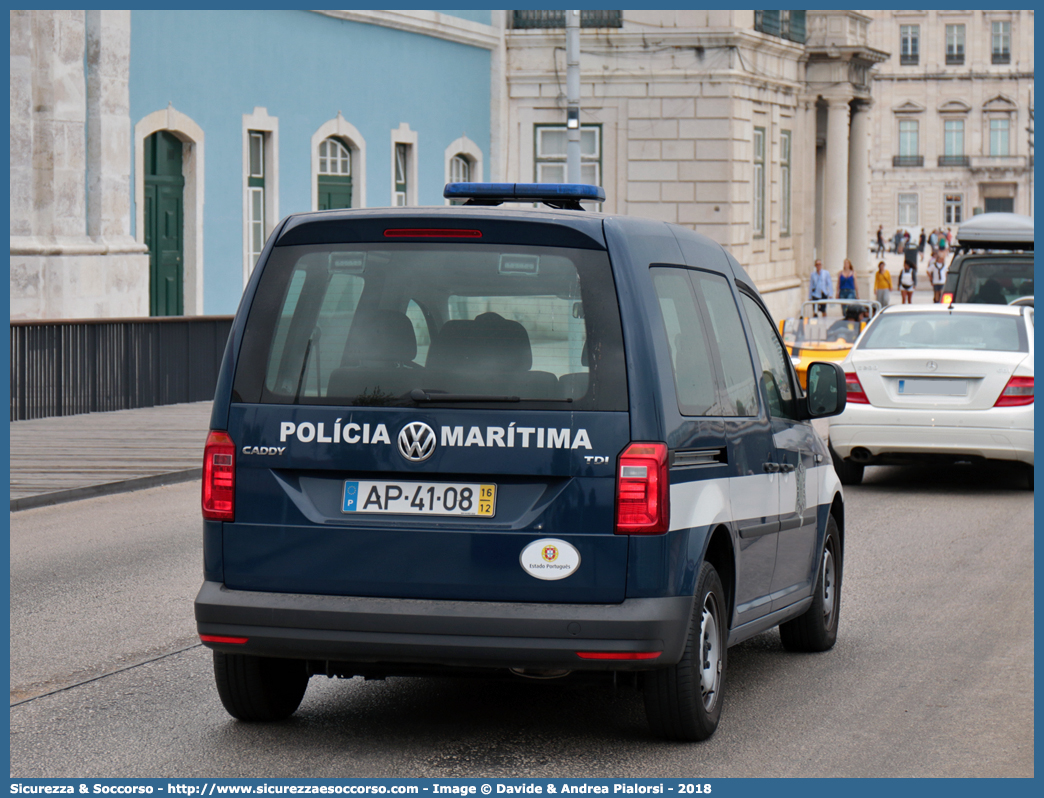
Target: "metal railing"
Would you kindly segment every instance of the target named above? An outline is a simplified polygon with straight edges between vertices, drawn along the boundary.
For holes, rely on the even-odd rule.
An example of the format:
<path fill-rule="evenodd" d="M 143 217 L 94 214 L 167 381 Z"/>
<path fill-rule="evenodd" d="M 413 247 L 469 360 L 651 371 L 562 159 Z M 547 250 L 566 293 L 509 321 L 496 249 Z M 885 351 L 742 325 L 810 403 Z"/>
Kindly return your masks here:
<path fill-rule="evenodd" d="M 917 155 L 915 156 L 893 156 L 893 167 L 923 167 L 924 163 L 924 156 Z"/>
<path fill-rule="evenodd" d="M 968 167 L 970 164 L 970 157 L 965 155 L 944 155 L 938 157 L 938 167 Z"/>
<path fill-rule="evenodd" d="M 233 316 L 70 320 L 10 321 L 11 421 L 153 406 L 212 399 L 216 385 L 217 376 Z"/>
<path fill-rule="evenodd" d="M 512 28 L 519 29 L 550 28 L 565 28 L 565 10 L 513 10 Z M 581 10 L 580 28 L 619 28 L 623 27 L 622 10 L 590 10 Z"/>

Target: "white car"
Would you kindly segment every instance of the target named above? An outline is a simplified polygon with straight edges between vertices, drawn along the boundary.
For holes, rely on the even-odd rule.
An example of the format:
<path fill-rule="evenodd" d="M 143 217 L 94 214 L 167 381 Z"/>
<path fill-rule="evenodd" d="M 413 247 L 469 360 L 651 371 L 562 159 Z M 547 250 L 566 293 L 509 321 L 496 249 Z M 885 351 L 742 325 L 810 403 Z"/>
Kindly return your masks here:
<path fill-rule="evenodd" d="M 846 374 L 847 404 L 843 413 L 829 420 L 829 444 L 838 476 L 843 484 L 859 484 L 865 465 L 912 463 L 930 461 L 1003 460 L 1024 463 L 1030 490 L 1033 484 L 1034 445 L 1033 392 L 1034 374 L 1033 308 L 1024 306 L 946 305 L 891 305 L 874 318 L 841 366 Z"/>

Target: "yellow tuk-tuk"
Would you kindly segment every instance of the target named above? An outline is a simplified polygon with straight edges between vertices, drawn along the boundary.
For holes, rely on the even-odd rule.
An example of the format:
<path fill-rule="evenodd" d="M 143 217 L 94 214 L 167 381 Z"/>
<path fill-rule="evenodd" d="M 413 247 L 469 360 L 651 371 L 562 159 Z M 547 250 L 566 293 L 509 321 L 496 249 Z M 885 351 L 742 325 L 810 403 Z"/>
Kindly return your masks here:
<path fill-rule="evenodd" d="M 803 303 L 800 317 L 782 319 L 779 324 L 781 334 L 799 378 L 802 388 L 806 388 L 806 372 L 809 364 L 818 361 L 843 361 L 865 327 L 868 320 L 881 310 L 880 302 L 872 300 L 846 299 L 808 300 Z"/>

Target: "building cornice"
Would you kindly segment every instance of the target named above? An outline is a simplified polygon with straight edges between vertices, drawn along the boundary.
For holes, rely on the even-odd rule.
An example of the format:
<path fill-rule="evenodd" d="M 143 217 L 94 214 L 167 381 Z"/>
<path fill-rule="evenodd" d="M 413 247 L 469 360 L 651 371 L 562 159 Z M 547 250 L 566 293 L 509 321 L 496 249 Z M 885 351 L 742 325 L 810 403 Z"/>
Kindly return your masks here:
<path fill-rule="evenodd" d="M 649 52 L 658 48 L 687 50 L 738 47 L 772 55 L 788 55 L 799 59 L 805 52 L 804 45 L 767 34 L 733 28 L 669 29 L 624 29 L 582 29 L 581 34 L 581 48 L 584 53 L 602 55 L 630 49 L 636 51 Z M 506 32 L 508 47 L 563 47 L 565 39 L 565 29 L 513 29 Z"/>
<path fill-rule="evenodd" d="M 884 62 L 890 57 L 890 53 L 866 46 L 856 45 L 826 45 L 807 48 L 807 57 L 810 62 L 819 61 L 862 61 L 870 65 Z"/>
<path fill-rule="evenodd" d="M 999 80 L 1034 80 L 1034 72 L 1007 72 L 1003 73 L 983 72 L 974 72 L 954 73 L 950 72 L 930 73 L 923 73 L 906 75 L 893 73 L 882 73 L 874 71 L 871 76 L 872 80 L 877 81 L 905 82 L 912 81 L 922 82 L 928 80 L 946 81 Z"/>
<path fill-rule="evenodd" d="M 768 77 L 737 70 L 725 70 L 701 72 L 677 70 L 646 70 L 639 73 L 610 74 L 590 72 L 581 74 L 581 85 L 604 84 L 646 82 L 660 84 L 681 84 L 691 87 L 693 80 L 721 81 L 763 88 L 768 87 L 796 96 L 805 89 L 806 84 L 798 80 Z M 511 71 L 508 84 L 514 86 L 546 83 L 555 81 L 555 73 L 550 70 Z M 592 98 L 585 98 L 583 105 L 588 106 L 607 100 L 617 98 L 610 93 Z M 534 100 L 542 99 L 554 104 L 555 97 L 528 98 Z"/>
<path fill-rule="evenodd" d="M 499 45 L 501 37 L 499 30 L 491 26 L 433 11 L 422 10 L 402 11 L 370 10 L 314 10 L 313 13 L 348 21 L 379 26 L 445 40 L 493 51 Z"/>
<path fill-rule="evenodd" d="M 120 236 L 108 238 L 71 237 L 10 236 L 10 255 L 15 256 L 91 256 L 122 254 L 138 254 L 148 252 L 148 248 L 129 236 Z"/>

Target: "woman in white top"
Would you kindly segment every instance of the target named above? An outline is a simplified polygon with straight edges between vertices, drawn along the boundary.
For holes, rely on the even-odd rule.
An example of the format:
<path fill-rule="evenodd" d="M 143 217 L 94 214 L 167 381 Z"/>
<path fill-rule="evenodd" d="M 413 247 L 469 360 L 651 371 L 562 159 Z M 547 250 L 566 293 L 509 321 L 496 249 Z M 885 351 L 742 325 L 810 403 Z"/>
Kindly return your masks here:
<path fill-rule="evenodd" d="M 906 261 L 902 272 L 900 273 L 898 281 L 902 299 L 902 304 L 912 304 L 912 298 L 914 287 L 914 273 L 910 263 Z"/>

